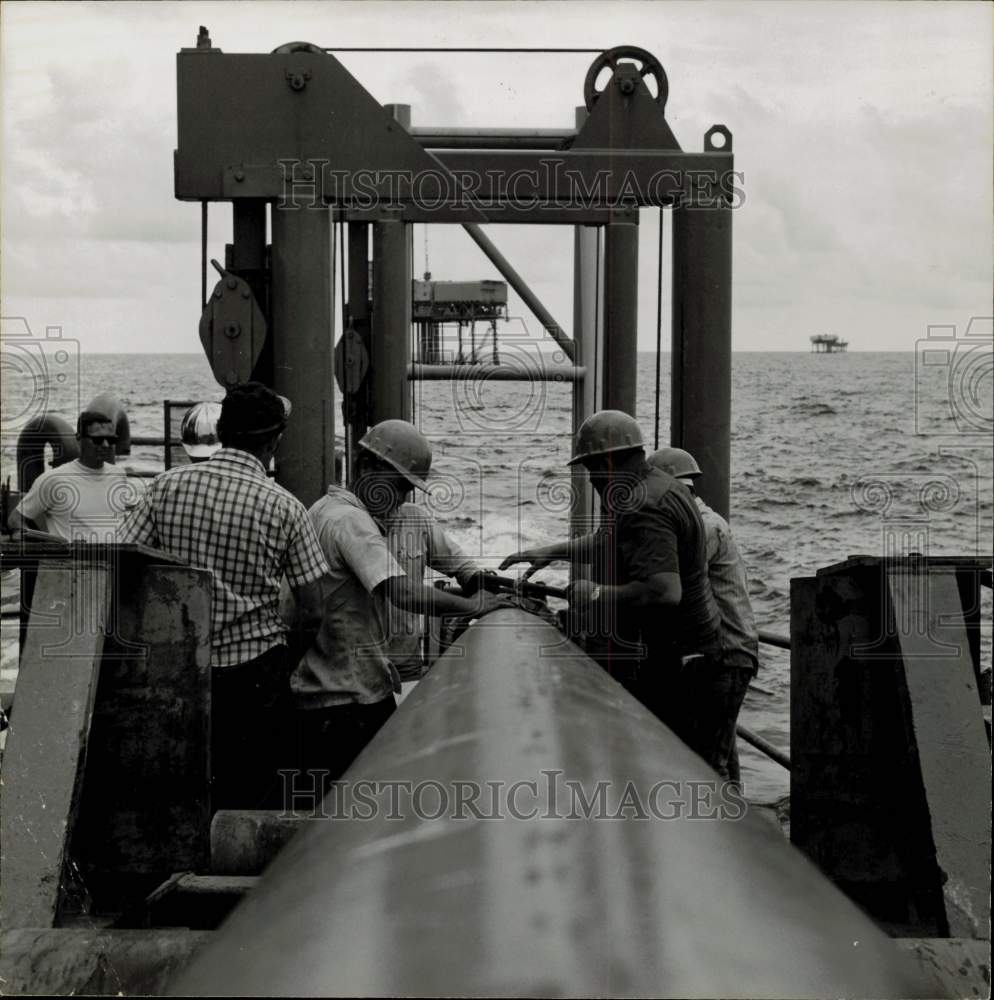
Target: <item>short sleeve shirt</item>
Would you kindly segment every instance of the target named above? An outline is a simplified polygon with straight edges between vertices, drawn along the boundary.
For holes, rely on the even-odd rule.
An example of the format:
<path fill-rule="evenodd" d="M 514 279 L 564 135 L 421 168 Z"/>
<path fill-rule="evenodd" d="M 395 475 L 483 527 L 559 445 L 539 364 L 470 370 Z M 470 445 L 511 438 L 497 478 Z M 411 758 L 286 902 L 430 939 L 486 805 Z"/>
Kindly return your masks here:
<path fill-rule="evenodd" d="M 411 503 L 404 503 L 385 521 L 388 547 L 408 577 L 417 584 L 424 581 L 426 568 L 430 568 L 446 576 L 454 577 L 461 583 L 477 569 L 476 565 L 446 533 L 425 507 Z M 404 680 L 420 678 L 422 672 L 421 639 L 424 633 L 424 616 L 409 613 L 384 601 L 382 610 L 389 640 L 387 655 Z"/>
<path fill-rule="evenodd" d="M 286 628 L 279 611 L 280 583 L 284 576 L 294 588 L 319 579 L 327 567 L 305 507 L 286 490 L 268 478 L 260 462 L 251 453 L 224 447 L 206 462 L 178 467 L 159 475 L 135 508 L 128 513 L 119 535 L 121 541 L 141 543 L 166 550 L 193 566 L 209 569 L 213 574 L 212 633 L 212 666 L 222 668 L 250 661 L 284 641 Z"/>
<path fill-rule="evenodd" d="M 291 676 L 291 686 L 298 708 L 321 708 L 354 703 L 369 704 L 383 700 L 400 689 L 399 675 L 386 654 L 387 635 L 381 609 L 372 592 L 387 579 L 406 574 L 390 550 L 383 532 L 356 496 L 346 489 L 329 485 L 327 493 L 307 511 L 329 568 L 322 580 L 323 618 L 316 638 Z"/>
<path fill-rule="evenodd" d="M 721 622 L 722 649 L 727 662 L 755 669 L 759 662 L 758 638 L 749 596 L 746 567 L 727 521 L 697 497 L 696 502 L 705 530 L 709 579 Z"/>
<path fill-rule="evenodd" d="M 658 573 L 679 573 L 683 597 L 677 610 L 664 611 L 656 607 L 633 609 L 619 608 L 615 632 L 622 641 L 615 646 L 631 657 L 630 645 L 643 644 L 645 657 L 717 652 L 719 648 L 719 617 L 708 581 L 704 529 L 688 489 L 667 474 L 646 464 L 632 483 L 602 515 L 601 542 L 595 573 L 597 581 L 618 586 L 636 580 L 646 580 Z"/>
<path fill-rule="evenodd" d="M 62 466 L 47 470 L 36 479 L 17 507 L 17 512 L 37 523 L 41 529 L 68 540 L 105 543 L 114 542 L 125 510 L 137 501 L 141 488 L 134 485 L 121 467 L 105 462 L 100 469 L 91 469 L 77 459 Z"/>

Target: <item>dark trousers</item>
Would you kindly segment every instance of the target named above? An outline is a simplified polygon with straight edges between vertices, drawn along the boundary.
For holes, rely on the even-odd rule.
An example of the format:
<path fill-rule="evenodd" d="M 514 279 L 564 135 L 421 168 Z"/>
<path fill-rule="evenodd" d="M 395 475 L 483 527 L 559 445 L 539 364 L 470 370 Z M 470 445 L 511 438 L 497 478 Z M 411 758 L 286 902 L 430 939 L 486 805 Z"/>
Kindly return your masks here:
<path fill-rule="evenodd" d="M 286 647 L 281 645 L 273 648 L 255 659 L 232 667 L 215 668 L 212 673 L 211 745 L 212 765 L 212 809 L 276 809 L 282 807 L 282 780 L 278 771 L 292 766 L 292 744 L 289 738 L 288 725 L 290 718 L 289 666 Z"/>
<path fill-rule="evenodd" d="M 701 667 L 687 678 L 687 685 L 693 705 L 691 735 L 687 743 L 725 779 L 738 782 L 740 777 L 736 740 L 737 719 L 750 682 L 755 671 L 708 658 Z"/>
<path fill-rule="evenodd" d="M 331 783 L 339 779 L 396 709 L 395 698 L 391 696 L 373 704 L 354 703 L 326 708 L 296 710 L 297 769 L 299 773 L 292 786 L 293 798 L 312 803 L 320 782 L 320 793 L 326 792 Z"/>
<path fill-rule="evenodd" d="M 726 780 L 738 781 L 740 776 L 736 743 L 737 719 L 750 681 L 756 670 L 727 663 L 718 655 L 695 658 L 684 664 L 673 656 L 657 664 L 642 663 L 637 681 L 630 689 L 658 718 Z"/>

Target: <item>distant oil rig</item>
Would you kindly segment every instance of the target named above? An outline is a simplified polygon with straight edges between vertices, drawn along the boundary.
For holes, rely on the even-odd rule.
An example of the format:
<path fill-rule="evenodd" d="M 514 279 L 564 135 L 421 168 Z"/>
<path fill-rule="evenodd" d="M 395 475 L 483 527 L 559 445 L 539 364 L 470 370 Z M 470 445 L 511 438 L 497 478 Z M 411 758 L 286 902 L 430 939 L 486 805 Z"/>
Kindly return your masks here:
<path fill-rule="evenodd" d="M 811 351 L 815 353 L 829 353 L 846 352 L 848 345 L 848 341 L 843 340 L 835 335 L 822 334 L 824 335 L 815 335 L 810 338 L 812 345 Z"/>

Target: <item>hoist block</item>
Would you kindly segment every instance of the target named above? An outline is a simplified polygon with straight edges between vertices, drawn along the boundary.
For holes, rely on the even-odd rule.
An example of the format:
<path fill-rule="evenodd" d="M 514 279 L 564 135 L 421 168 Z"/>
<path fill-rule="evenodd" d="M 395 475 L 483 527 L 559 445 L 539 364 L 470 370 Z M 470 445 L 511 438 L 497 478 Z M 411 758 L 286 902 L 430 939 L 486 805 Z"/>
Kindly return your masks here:
<path fill-rule="evenodd" d="M 268 333 L 265 318 L 247 282 L 234 274 L 218 267 L 221 275 L 204 309 L 200 322 L 200 339 L 217 382 L 226 389 L 249 381 Z"/>
<path fill-rule="evenodd" d="M 335 349 L 335 376 L 340 389 L 345 395 L 354 395 L 361 386 L 369 367 L 369 356 L 361 335 L 350 324 L 343 333 Z"/>

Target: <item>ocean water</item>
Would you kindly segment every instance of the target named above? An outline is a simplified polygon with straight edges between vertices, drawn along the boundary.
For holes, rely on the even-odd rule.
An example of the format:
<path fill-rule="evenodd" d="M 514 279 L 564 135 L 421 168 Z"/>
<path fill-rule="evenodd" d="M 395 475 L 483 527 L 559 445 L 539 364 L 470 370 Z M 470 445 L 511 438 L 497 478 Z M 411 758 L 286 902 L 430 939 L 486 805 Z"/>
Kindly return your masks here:
<path fill-rule="evenodd" d="M 992 554 L 991 366 L 989 344 L 985 355 L 950 354 L 946 364 L 926 365 L 913 353 L 852 353 L 827 356 L 807 353 L 738 353 L 733 358 L 732 526 L 749 571 L 751 597 L 759 627 L 786 635 L 789 631 L 789 581 L 857 553 L 882 554 L 908 545 L 924 554 Z M 570 388 L 567 383 L 425 382 L 413 387 L 415 420 L 432 441 L 434 449 L 432 511 L 470 553 L 492 567 L 516 549 L 565 537 L 569 504 Z M 53 388 L 45 405 L 68 418 L 98 392 L 111 391 L 127 406 L 134 435 L 162 435 L 164 399 L 219 399 L 222 395 L 203 357 L 191 355 L 88 355 L 79 359 L 78 375 Z M 749 694 L 740 721 L 780 747 L 789 748 L 789 653 L 764 645 L 758 684 L 772 693 Z M 13 459 L 17 428 L 38 404 L 38 381 L 5 360 L 2 414 L 4 434 L 0 476 L 16 478 Z M 740 743 L 746 791 L 754 801 L 773 802 L 788 792 L 787 772 Z M 654 434 L 655 358 L 641 354 L 638 382 L 638 417 L 650 442 Z M 662 356 L 660 443 L 668 442 L 669 355 Z M 161 449 L 136 447 L 126 464 L 149 469 L 161 468 Z M 990 591 L 985 591 L 983 658 L 991 664 Z M 538 578 L 562 584 L 566 571 L 553 568 Z M 3 647 L 8 671 L 12 650 L 9 633 Z"/>

